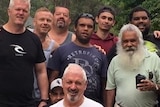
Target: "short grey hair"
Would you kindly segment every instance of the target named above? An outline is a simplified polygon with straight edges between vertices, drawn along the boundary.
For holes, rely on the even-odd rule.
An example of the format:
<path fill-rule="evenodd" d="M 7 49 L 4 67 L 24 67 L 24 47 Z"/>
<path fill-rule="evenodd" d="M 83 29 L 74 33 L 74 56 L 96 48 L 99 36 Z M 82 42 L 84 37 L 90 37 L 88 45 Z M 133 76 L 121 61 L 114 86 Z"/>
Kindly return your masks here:
<path fill-rule="evenodd" d="M 20 0 L 22 1 L 29 4 L 29 12 L 31 8 L 31 5 L 30 0 Z M 11 7 L 15 4 L 13 3 L 17 0 L 10 0 L 9 5 L 9 7 Z"/>
<path fill-rule="evenodd" d="M 87 78 L 85 70 L 79 65 L 75 63 L 72 63 L 68 64 L 68 65 L 65 69 L 63 74 L 63 78 L 62 76 L 63 79 L 65 75 L 70 72 L 78 72 L 82 74 L 84 80 L 87 81 Z"/>

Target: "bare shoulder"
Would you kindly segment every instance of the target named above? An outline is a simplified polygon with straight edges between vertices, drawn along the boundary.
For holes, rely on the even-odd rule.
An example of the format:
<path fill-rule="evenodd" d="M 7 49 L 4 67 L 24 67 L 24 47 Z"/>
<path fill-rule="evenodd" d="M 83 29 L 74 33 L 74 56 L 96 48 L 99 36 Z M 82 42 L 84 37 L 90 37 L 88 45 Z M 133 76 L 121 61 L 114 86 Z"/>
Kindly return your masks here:
<path fill-rule="evenodd" d="M 76 36 L 73 32 L 72 34 L 72 40 L 73 42 L 76 38 Z"/>

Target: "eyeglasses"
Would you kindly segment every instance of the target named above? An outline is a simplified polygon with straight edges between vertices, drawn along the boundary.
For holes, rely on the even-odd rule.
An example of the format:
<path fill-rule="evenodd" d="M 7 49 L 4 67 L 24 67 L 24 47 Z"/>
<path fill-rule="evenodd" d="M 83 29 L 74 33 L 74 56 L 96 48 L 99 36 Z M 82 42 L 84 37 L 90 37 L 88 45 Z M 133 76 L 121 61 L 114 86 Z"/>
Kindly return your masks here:
<path fill-rule="evenodd" d="M 92 19 L 94 22 L 94 18 L 92 14 L 87 13 L 83 13 L 78 17 L 80 18 L 84 17 Z"/>

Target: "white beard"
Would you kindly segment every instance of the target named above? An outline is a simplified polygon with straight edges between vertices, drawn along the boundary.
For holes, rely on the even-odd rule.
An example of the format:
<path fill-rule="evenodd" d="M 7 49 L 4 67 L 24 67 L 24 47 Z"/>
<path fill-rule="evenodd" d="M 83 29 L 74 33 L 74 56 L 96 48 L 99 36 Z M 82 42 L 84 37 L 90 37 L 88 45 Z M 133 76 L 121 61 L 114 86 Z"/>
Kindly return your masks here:
<path fill-rule="evenodd" d="M 139 68 L 142 63 L 143 60 L 145 56 L 145 48 L 143 46 L 139 46 L 138 49 L 137 49 L 133 51 L 126 51 L 123 49 L 119 47 L 118 48 L 117 52 L 118 54 L 118 61 L 120 64 L 121 68 L 126 70 L 127 71 L 133 71 Z"/>
<path fill-rule="evenodd" d="M 74 102 L 78 101 L 78 95 L 76 96 L 72 96 L 68 94 L 67 95 L 68 100 L 72 103 L 76 103 Z"/>

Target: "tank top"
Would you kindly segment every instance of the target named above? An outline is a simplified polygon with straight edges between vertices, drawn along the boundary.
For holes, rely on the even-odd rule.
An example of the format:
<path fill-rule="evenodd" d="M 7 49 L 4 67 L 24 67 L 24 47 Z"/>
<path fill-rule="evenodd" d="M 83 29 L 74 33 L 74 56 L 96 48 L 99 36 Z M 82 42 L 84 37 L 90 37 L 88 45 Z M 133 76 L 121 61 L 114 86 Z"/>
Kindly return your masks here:
<path fill-rule="evenodd" d="M 54 40 L 51 40 L 51 41 L 48 48 L 44 50 L 43 49 L 46 59 L 46 64 L 47 64 L 53 49 L 54 45 Z"/>
<path fill-rule="evenodd" d="M 69 31 L 67 37 L 63 43 L 61 44 L 60 45 L 60 46 L 70 43 L 72 40 L 72 33 L 73 32 Z"/>

